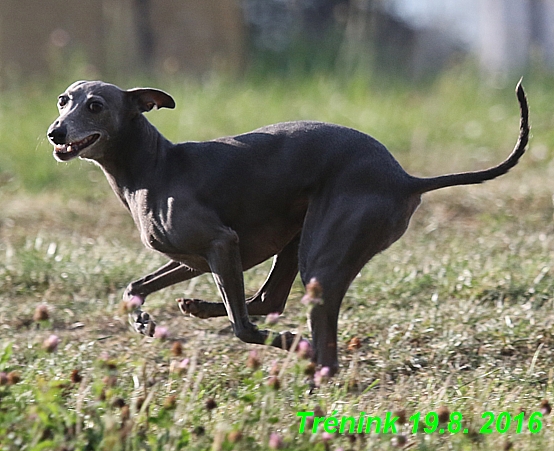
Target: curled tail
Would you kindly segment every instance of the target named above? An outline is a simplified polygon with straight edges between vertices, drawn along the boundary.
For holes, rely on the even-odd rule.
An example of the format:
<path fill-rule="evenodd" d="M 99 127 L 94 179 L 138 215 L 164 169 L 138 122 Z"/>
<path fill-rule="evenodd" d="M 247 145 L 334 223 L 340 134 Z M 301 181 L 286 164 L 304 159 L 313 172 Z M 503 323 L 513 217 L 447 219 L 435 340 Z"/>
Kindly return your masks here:
<path fill-rule="evenodd" d="M 422 194 L 426 192 L 452 186 L 460 185 L 477 184 L 496 178 L 506 173 L 517 164 L 520 158 L 524 153 L 528 142 L 530 129 L 528 117 L 528 106 L 526 96 L 520 80 L 517 85 L 516 89 L 516 93 L 520 108 L 520 130 L 517 142 L 512 152 L 507 159 L 498 165 L 488 169 L 479 171 L 450 174 L 428 178 L 416 178 L 412 187 L 414 193 Z"/>

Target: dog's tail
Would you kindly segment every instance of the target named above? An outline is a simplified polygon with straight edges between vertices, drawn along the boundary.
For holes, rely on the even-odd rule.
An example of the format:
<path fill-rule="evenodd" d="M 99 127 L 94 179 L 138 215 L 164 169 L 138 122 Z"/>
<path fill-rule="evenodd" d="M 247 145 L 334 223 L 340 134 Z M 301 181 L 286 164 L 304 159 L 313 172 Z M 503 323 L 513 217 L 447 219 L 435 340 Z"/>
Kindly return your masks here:
<path fill-rule="evenodd" d="M 412 187 L 414 193 L 422 194 L 426 192 L 452 186 L 460 185 L 477 184 L 496 178 L 506 173 L 517 164 L 520 158 L 524 153 L 528 142 L 530 129 L 528 117 L 528 106 L 526 96 L 520 80 L 517 85 L 516 92 L 520 108 L 520 131 L 518 139 L 514 149 L 507 159 L 498 165 L 488 169 L 479 171 L 450 174 L 428 178 L 416 178 Z"/>

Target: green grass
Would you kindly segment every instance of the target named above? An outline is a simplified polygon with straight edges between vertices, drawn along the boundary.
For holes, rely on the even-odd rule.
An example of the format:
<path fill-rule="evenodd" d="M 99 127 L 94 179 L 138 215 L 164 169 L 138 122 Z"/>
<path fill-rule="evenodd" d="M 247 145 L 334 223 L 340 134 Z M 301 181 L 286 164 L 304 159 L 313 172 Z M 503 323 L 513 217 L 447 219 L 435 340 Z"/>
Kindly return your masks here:
<path fill-rule="evenodd" d="M 55 97 L 66 86 L 31 84 L 0 94 L 0 319 L 0 369 L 9 380 L 0 377 L 0 450 L 271 450 L 270 434 L 278 434 L 287 450 L 337 450 L 396 449 L 399 434 L 407 440 L 408 449 L 427 450 L 515 449 L 522 450 L 548 449 L 554 442 L 551 415 L 545 415 L 539 433 L 516 433 L 515 420 L 506 433 L 480 434 L 486 412 L 530 415 L 540 409 L 542 399 L 553 400 L 554 334 L 554 253 L 553 212 L 554 82 L 541 74 L 530 74 L 524 81 L 530 102 L 533 139 L 528 153 L 509 175 L 480 186 L 449 189 L 427 195 L 404 238 L 371 261 L 355 280 L 344 301 L 339 324 L 340 375 L 314 389 L 304 360 L 277 350 L 247 345 L 234 338 L 225 319 L 200 320 L 181 316 L 173 299 L 184 294 L 215 301 L 218 294 L 208 275 L 149 296 L 147 310 L 171 332 L 169 341 L 138 337 L 128 330 L 126 315 L 120 310 L 120 297 L 127 283 L 164 263 L 164 258 L 143 248 L 129 216 L 112 195 L 99 169 L 85 162 L 55 163 L 44 134 L 56 114 Z M 197 140 L 244 132 L 267 123 L 297 119 L 325 120 L 358 128 L 380 139 L 412 174 L 427 175 L 486 167 L 507 156 L 516 139 L 519 112 L 513 91 L 516 81 L 499 89 L 488 86 L 467 68 L 454 68 L 430 84 L 408 86 L 374 77 L 334 78 L 327 75 L 299 78 L 235 81 L 214 77 L 205 81 L 171 80 L 155 84 L 175 96 L 177 109 L 148 113 L 149 117 L 170 140 Z M 390 411 L 427 414 L 442 407 L 462 414 L 467 434 L 424 434 L 421 423 L 418 434 L 412 434 L 413 424 L 400 425 L 396 434 L 300 434 L 298 411 L 312 411 L 318 405 L 326 416 L 384 416 Z M 305 324 L 306 308 L 299 301 L 304 291 L 297 281 L 276 330 L 297 329 L 308 335 Z M 263 281 L 269 267 L 267 263 L 244 274 L 248 294 L 253 293 Z M 42 344 L 52 333 L 62 338 L 56 352 L 47 352 Z M 37 305 L 47 305 L 49 320 L 33 320 Z M 175 364 L 188 357 L 189 365 L 182 373 L 175 371 Z M 259 367 L 247 364 L 251 350 L 256 350 Z M 347 350 L 351 339 L 360 339 L 360 349 Z M 182 344 L 181 356 L 172 351 L 175 342 Z"/>

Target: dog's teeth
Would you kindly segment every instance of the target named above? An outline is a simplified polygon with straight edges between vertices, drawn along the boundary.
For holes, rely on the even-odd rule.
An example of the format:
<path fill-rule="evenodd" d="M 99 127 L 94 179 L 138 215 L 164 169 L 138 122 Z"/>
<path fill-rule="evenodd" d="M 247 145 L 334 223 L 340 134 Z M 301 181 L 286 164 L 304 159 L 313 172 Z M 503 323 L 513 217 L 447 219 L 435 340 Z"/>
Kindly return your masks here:
<path fill-rule="evenodd" d="M 68 145 L 65 150 L 65 151 L 69 153 L 70 152 L 72 152 L 73 148 L 72 150 L 72 145 Z"/>

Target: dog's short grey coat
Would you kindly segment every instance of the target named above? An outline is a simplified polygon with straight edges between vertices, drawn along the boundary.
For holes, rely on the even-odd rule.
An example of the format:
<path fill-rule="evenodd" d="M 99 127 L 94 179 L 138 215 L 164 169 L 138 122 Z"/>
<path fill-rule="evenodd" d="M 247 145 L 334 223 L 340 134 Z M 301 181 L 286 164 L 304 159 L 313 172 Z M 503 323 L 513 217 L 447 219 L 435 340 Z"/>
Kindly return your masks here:
<path fill-rule="evenodd" d="M 527 103 L 522 87 L 518 83 L 517 94 L 521 110 L 520 135 L 512 154 L 500 165 L 487 170 L 420 179 L 407 174 L 382 144 L 364 133 L 337 125 L 304 121 L 275 124 L 239 136 L 220 138 L 212 141 L 172 144 L 141 114 L 156 107 L 175 107 L 173 99 L 163 91 L 146 88 L 126 90 L 98 81 L 80 81 L 73 84 L 58 98 L 59 116 L 49 128 L 48 134 L 57 160 L 66 161 L 76 157 L 93 160 L 101 166 L 113 190 L 131 213 L 145 245 L 168 256 L 171 261 L 158 270 L 130 284 L 124 294 L 126 299 L 136 296 L 143 300 L 152 292 L 207 272 L 212 272 L 224 303 L 215 303 L 192 299 L 179 300 L 181 311 L 203 318 L 228 315 L 237 337 L 246 342 L 262 344 L 270 338 L 272 346 L 290 348 L 294 335 L 287 332 L 271 337 L 269 331 L 256 329 L 247 315 L 263 315 L 283 310 L 292 284 L 299 271 L 304 285 L 314 278 L 322 289 L 323 302 L 313 305 L 310 316 L 314 362 L 335 371 L 338 367 L 337 350 L 337 323 L 341 301 L 353 279 L 367 262 L 403 235 L 423 193 L 448 186 L 479 183 L 500 176 L 516 165 L 525 150 L 529 132 Z M 273 256 L 274 264 L 266 282 L 252 298 L 245 300 L 242 272 Z M 136 319 L 136 329 L 150 335 L 155 327 L 148 315 L 139 310 Z"/>

